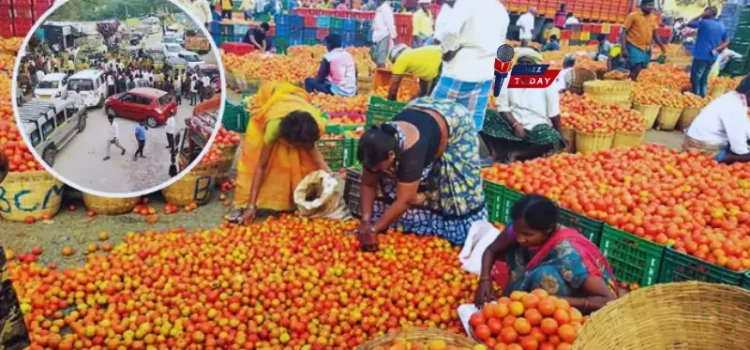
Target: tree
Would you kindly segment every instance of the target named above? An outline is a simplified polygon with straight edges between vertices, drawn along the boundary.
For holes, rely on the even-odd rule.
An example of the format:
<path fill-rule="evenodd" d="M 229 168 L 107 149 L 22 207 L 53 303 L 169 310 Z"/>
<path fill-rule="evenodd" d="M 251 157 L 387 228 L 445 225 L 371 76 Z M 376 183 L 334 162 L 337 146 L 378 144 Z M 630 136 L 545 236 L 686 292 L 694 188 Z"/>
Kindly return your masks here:
<path fill-rule="evenodd" d="M 66 3 L 56 10 L 54 14 L 48 18 L 54 21 L 95 21 L 109 19 L 113 19 L 124 20 L 130 18 L 136 18 L 148 16 L 154 14 L 157 9 L 164 8 L 170 13 L 178 13 L 182 11 L 177 6 L 166 0 L 111 0 L 104 2 L 97 0 L 74 0 Z"/>

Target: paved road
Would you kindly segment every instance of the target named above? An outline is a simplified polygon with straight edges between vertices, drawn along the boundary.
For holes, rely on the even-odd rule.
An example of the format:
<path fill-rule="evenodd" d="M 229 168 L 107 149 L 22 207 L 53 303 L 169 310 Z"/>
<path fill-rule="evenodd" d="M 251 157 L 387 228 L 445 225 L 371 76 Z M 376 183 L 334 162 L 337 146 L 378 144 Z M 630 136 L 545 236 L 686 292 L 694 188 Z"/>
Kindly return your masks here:
<path fill-rule="evenodd" d="M 153 188 L 169 180 L 168 170 L 170 165 L 170 157 L 167 147 L 166 135 L 163 126 L 147 130 L 147 139 L 144 151 L 145 159 L 133 160 L 133 154 L 137 148 L 134 132 L 137 123 L 120 117 L 116 120 L 119 126 L 120 142 L 127 151 L 126 155 L 120 155 L 120 150 L 113 146 L 110 160 L 102 161 L 106 154 L 107 134 L 109 125 L 103 108 L 89 110 L 86 128 L 83 133 L 76 136 L 57 156 L 53 169 L 71 183 L 87 189 L 111 193 L 124 193 L 141 191 Z M 183 103 L 179 108 L 176 116 L 178 129 L 184 127 L 184 119 L 192 115 L 192 108 L 183 97 Z M 161 40 L 161 32 L 149 36 L 144 42 L 145 46 L 158 45 Z M 204 56 L 206 63 L 216 63 L 217 57 L 210 53 Z"/>

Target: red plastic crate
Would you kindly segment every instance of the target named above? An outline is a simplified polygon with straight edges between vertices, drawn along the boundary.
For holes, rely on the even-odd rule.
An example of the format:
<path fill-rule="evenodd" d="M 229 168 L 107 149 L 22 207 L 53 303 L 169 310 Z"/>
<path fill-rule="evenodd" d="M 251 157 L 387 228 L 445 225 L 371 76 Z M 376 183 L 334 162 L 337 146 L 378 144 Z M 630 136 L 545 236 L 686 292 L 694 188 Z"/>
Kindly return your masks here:
<path fill-rule="evenodd" d="M 304 27 L 307 28 L 316 28 L 317 24 L 317 19 L 315 16 L 309 15 L 305 15 L 304 18 Z"/>
<path fill-rule="evenodd" d="M 35 2 L 31 0 L 12 0 L 13 5 L 16 7 L 20 6 L 29 7 Z"/>
<path fill-rule="evenodd" d="M 13 18 L 13 14 L 12 7 L 10 6 L 0 6 L 0 21 L 4 20 L 8 20 L 8 21 Z"/>
<path fill-rule="evenodd" d="M 401 25 L 405 25 L 407 24 L 411 26 L 412 22 L 412 18 L 411 14 L 396 14 L 394 15 L 395 19 L 395 24 L 397 27 Z"/>
<path fill-rule="evenodd" d="M 14 35 L 17 36 L 24 37 L 31 29 L 33 25 L 33 21 L 30 19 L 16 19 L 13 24 L 14 28 Z"/>
<path fill-rule="evenodd" d="M 14 6 L 13 12 L 14 18 L 33 19 L 33 12 L 32 7 L 28 6 L 29 7 L 20 7 Z"/>
<path fill-rule="evenodd" d="M 561 33 L 561 40 L 566 39 L 570 39 L 571 37 L 571 31 L 569 30 L 562 30 Z"/>
<path fill-rule="evenodd" d="M 316 39 L 321 40 L 325 39 L 328 36 L 330 32 L 330 30 L 326 28 L 318 28 L 316 34 Z"/>
<path fill-rule="evenodd" d="M 12 0 L 0 0 L 0 6 L 11 6 L 12 4 Z"/>
<path fill-rule="evenodd" d="M 224 52 L 239 55 L 245 55 L 253 51 L 254 51 L 254 46 L 250 44 L 245 43 L 231 42 L 225 42 L 221 47 Z"/>
<path fill-rule="evenodd" d="M 6 22 L 4 23 L 0 23 L 0 37 L 9 38 L 7 37 L 12 37 L 14 36 L 13 27 L 12 23 Z"/>

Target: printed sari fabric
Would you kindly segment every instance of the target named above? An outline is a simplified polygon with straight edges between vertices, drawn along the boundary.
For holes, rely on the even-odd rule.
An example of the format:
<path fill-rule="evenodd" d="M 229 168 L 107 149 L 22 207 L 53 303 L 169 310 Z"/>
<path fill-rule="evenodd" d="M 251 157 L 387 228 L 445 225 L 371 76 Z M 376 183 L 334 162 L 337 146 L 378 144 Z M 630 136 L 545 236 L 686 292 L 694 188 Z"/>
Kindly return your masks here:
<path fill-rule="evenodd" d="M 30 345 L 28 334 L 24 322 L 23 314 L 22 314 L 15 291 L 13 288 L 8 271 L 7 272 L 5 253 L 2 247 L 0 247 L 0 350 L 19 350 L 24 349 Z"/>
<path fill-rule="evenodd" d="M 503 287 L 505 294 L 517 290 L 529 291 L 539 288 L 545 289 L 549 294 L 564 297 L 579 296 L 578 290 L 589 276 L 601 276 L 614 296 L 618 295 L 617 284 L 613 273 L 608 263 L 597 247 L 577 231 L 566 227 L 562 227 L 540 248 L 533 253 L 529 248 L 516 245 L 507 252 L 504 262 L 497 262 L 493 268 L 493 278 Z"/>
<path fill-rule="evenodd" d="M 262 85 L 257 94 L 257 103 L 250 111 L 251 116 L 246 132 L 240 159 L 238 164 L 236 181 L 237 185 L 234 196 L 234 205 L 238 208 L 246 207 L 249 201 L 250 193 L 254 174 L 259 165 L 260 155 L 264 142 L 266 130 L 269 125 L 282 119 L 294 111 L 302 111 L 310 113 L 316 120 L 322 136 L 325 131 L 325 122 L 321 112 L 315 107 L 305 100 L 306 93 L 304 89 L 285 82 L 270 82 Z M 294 209 L 293 193 L 300 181 L 308 174 L 318 169 L 309 153 L 292 145 L 281 139 L 276 139 L 273 143 L 272 153 L 266 171 L 266 175 L 257 198 L 256 206 L 261 209 L 268 209 L 278 211 L 290 211 Z"/>
<path fill-rule="evenodd" d="M 449 136 L 448 145 L 443 155 L 423 170 L 415 204 L 402 215 L 401 219 L 392 225 L 420 235 L 437 235 L 457 245 L 463 245 L 473 221 L 487 220 L 480 170 L 479 146 L 472 120 L 466 108 L 459 104 L 446 100 L 436 100 L 426 97 L 414 100 L 407 107 L 417 107 L 434 111 L 443 116 L 447 124 Z M 381 178 L 379 195 L 374 207 L 374 218 L 379 218 L 396 197 L 397 181 L 387 178 Z M 399 140 L 404 140 L 403 133 L 395 124 L 391 124 L 400 134 Z"/>
<path fill-rule="evenodd" d="M 716 157 L 718 153 L 725 149 L 725 147 L 720 145 L 716 145 L 704 142 L 690 137 L 686 134 L 682 145 L 683 151 L 696 151 L 703 155 L 708 156 L 712 158 Z"/>

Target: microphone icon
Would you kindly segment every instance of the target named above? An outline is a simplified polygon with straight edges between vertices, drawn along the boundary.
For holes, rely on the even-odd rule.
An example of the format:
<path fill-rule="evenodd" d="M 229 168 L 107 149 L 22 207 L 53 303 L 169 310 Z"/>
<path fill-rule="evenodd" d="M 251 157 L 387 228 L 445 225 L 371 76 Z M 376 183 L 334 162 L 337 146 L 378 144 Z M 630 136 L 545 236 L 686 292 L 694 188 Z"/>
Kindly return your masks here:
<path fill-rule="evenodd" d="M 514 50 L 511 46 L 507 44 L 502 44 L 497 50 L 497 57 L 494 64 L 495 73 L 495 78 L 493 94 L 497 98 L 503 85 L 505 79 L 508 75 L 514 55 Z"/>

